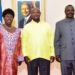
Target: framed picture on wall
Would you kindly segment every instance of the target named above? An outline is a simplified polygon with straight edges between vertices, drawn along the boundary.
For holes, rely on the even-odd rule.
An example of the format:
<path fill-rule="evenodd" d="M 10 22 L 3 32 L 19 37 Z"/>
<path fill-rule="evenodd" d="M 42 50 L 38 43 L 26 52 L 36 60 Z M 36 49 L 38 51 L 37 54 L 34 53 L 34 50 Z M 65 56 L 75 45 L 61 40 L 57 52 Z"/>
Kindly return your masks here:
<path fill-rule="evenodd" d="M 36 1 L 36 2 L 29 0 L 30 1 L 26 0 L 22 1 L 23 0 L 18 0 L 17 3 L 18 7 L 17 5 L 18 9 L 18 12 L 17 10 L 18 14 L 18 26 L 19 28 L 23 28 L 24 26 L 25 25 L 30 22 L 31 22 L 32 18 L 31 20 L 31 12 L 30 12 L 32 8 L 36 7 L 40 9 L 40 0 Z"/>
<path fill-rule="evenodd" d="M 44 20 L 45 20 L 45 0 L 12 0 L 12 7 L 15 12 L 15 18 L 14 23 L 15 23 L 17 27 L 22 28 L 23 28 L 26 23 L 27 22 L 27 23 L 30 22 L 30 18 L 28 21 L 26 20 L 25 22 L 25 16 L 28 16 L 30 13 L 31 8 L 36 7 L 40 9 L 41 13 L 41 19 Z"/>

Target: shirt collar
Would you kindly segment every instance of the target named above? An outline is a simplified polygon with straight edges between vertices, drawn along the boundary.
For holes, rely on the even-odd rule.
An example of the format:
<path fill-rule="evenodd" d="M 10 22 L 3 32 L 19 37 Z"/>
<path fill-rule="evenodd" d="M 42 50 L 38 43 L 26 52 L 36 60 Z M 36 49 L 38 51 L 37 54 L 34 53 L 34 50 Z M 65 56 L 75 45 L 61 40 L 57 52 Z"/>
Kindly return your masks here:
<path fill-rule="evenodd" d="M 29 15 L 26 17 L 25 18 L 26 21 L 29 19 L 30 15 Z"/>
<path fill-rule="evenodd" d="M 66 17 L 65 22 L 71 22 L 75 20 L 73 17 L 73 19 L 69 19 L 67 18 Z"/>

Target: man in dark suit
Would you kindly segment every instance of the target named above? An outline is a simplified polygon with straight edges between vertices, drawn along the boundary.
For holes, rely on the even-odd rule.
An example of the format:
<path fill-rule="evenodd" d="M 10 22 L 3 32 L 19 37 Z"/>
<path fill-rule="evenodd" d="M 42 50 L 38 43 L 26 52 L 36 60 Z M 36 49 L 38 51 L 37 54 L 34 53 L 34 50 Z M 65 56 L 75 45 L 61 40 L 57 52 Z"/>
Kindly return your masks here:
<path fill-rule="evenodd" d="M 65 19 L 62 20 L 56 23 L 55 35 L 54 44 L 55 49 L 56 59 L 57 61 L 61 62 L 61 67 L 62 75 L 75 75 L 75 23 L 74 12 L 75 10 L 73 6 L 71 5 L 67 5 L 65 9 Z"/>
<path fill-rule="evenodd" d="M 21 28 L 25 27 L 23 26 L 25 25 L 30 22 L 31 22 L 32 18 L 31 20 L 30 10 L 30 6 L 26 3 L 23 3 L 21 6 L 21 12 L 24 17 L 25 18 L 22 18 L 19 22 L 19 26 L 17 27 Z"/>

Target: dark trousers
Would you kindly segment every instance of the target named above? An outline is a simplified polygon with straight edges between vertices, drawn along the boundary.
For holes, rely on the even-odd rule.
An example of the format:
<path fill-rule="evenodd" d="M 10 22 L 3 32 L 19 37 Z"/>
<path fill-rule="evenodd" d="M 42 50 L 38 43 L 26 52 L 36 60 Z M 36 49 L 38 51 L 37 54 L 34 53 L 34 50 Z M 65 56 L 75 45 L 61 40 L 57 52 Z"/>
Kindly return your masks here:
<path fill-rule="evenodd" d="M 75 75 L 75 60 L 65 60 L 61 61 L 61 69 L 62 75 Z"/>
<path fill-rule="evenodd" d="M 29 62 L 28 67 L 28 75 L 38 75 L 38 68 L 39 70 L 39 74 L 42 75 L 50 75 L 50 61 L 45 59 L 40 58 L 36 58 L 38 59 L 35 59 Z"/>

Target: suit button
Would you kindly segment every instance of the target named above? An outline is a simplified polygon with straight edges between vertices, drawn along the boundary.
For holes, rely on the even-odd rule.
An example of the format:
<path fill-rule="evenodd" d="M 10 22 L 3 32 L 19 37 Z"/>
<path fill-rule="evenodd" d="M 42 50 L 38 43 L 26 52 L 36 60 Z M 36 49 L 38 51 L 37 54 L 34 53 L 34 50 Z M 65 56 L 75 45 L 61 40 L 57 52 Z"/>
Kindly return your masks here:
<path fill-rule="evenodd" d="M 73 41 L 72 44 L 73 45 L 74 45 Z"/>
<path fill-rule="evenodd" d="M 71 39 L 74 40 L 74 38 Z"/>

